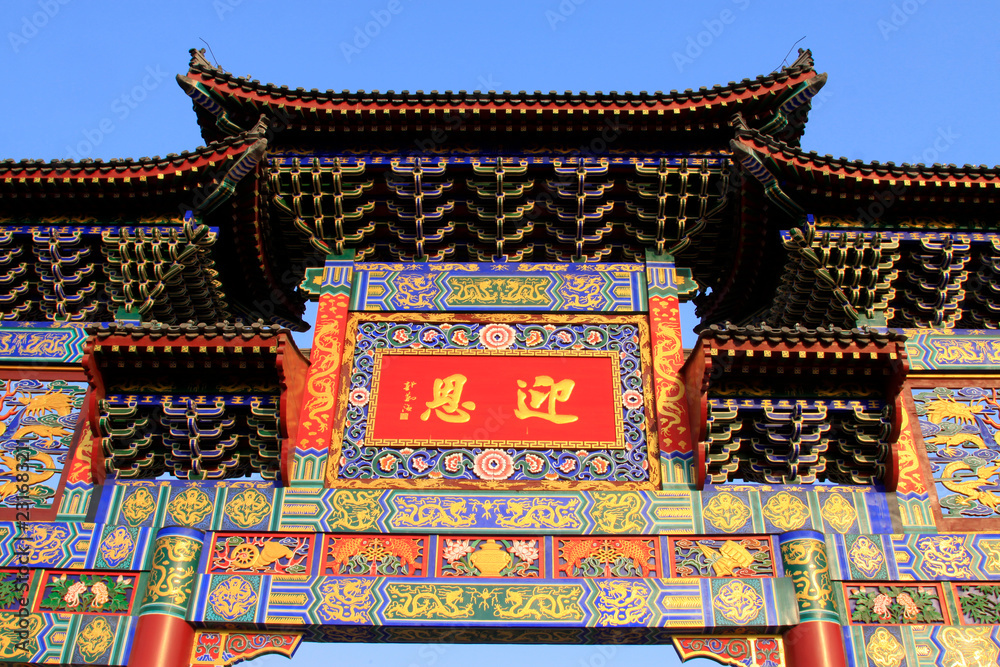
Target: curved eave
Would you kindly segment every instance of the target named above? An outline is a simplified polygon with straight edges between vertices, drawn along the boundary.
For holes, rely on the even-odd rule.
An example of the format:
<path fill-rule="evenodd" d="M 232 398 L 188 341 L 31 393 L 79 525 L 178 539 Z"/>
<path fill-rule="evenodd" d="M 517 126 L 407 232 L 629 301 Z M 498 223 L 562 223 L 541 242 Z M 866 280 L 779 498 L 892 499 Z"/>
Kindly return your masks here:
<path fill-rule="evenodd" d="M 158 156 L 151 158 L 71 161 L 15 160 L 10 159 L 0 162 L 0 197 L 32 193 L 45 194 L 59 191 L 68 186 L 78 193 L 80 187 L 99 189 L 132 185 L 137 192 L 143 189 L 135 184 L 155 183 L 158 190 L 165 186 L 175 189 L 189 189 L 193 183 L 207 183 L 222 176 L 216 170 L 238 157 L 262 135 L 257 132 L 246 132 L 239 135 L 179 154 L 170 154 L 163 159 Z"/>
<path fill-rule="evenodd" d="M 845 193 L 869 196 L 899 183 L 907 187 L 906 195 L 946 196 L 952 188 L 963 188 L 953 193 L 984 194 L 990 196 L 1000 194 L 1000 166 L 948 165 L 900 164 L 856 161 L 808 152 L 752 130 L 740 130 L 735 139 L 758 154 L 764 161 L 769 170 L 791 194 L 794 186 L 817 191 L 823 194 L 839 195 Z"/>
<path fill-rule="evenodd" d="M 328 91 L 297 89 L 236 77 L 210 65 L 195 52 L 187 77 L 209 89 L 229 112 L 253 114 L 280 112 L 293 129 L 311 131 L 355 126 L 372 130 L 434 122 L 443 118 L 445 113 L 471 114 L 471 128 L 483 132 L 505 132 L 526 126 L 547 131 L 571 131 L 595 123 L 601 126 L 608 117 L 657 127 L 702 130 L 716 122 L 725 124 L 736 111 L 760 120 L 776 111 L 782 100 L 798 85 L 817 76 L 810 56 L 802 56 L 793 66 L 765 76 L 694 90 L 648 93 L 555 93 L 436 91 L 415 93 Z M 195 104 L 203 136 L 207 139 L 223 136 L 211 114 Z M 804 113 L 787 132 L 793 141 L 800 135 L 806 118 Z"/>

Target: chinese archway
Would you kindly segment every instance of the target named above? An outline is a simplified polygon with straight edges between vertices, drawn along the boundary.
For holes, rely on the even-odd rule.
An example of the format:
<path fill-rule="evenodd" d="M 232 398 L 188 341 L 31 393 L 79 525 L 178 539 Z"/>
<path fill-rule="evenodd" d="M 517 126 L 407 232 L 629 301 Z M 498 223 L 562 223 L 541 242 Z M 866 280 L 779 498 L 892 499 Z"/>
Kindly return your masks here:
<path fill-rule="evenodd" d="M 917 667 L 997 664 L 1000 646 L 1000 231 L 995 229 L 1000 177 L 998 168 L 851 162 L 800 149 L 811 100 L 826 82 L 805 50 L 790 67 L 740 83 L 671 93 L 317 92 L 234 77 L 192 50 L 189 71 L 176 80 L 191 99 L 206 146 L 161 158 L 0 162 L 0 663 L 157 666 L 226 665 L 267 653 L 291 655 L 302 642 L 672 643 L 679 655 L 750 667 Z M 695 348 L 682 350 L 678 304 L 693 300 L 701 323 Z M 294 345 L 306 301 L 319 302 L 310 350 Z"/>

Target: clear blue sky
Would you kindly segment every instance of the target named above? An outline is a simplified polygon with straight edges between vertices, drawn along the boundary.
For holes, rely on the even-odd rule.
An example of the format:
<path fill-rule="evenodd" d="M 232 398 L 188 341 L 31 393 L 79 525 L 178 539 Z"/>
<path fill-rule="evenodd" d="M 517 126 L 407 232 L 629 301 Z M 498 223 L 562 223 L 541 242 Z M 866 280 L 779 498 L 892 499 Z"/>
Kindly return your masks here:
<path fill-rule="evenodd" d="M 326 3 L 205 0 L 198 2 L 88 2 L 84 0 L 6 0 L 0 7 L 4 118 L 0 126 L 0 158 L 66 158 L 91 136 L 97 145 L 84 156 L 98 158 L 152 156 L 193 148 L 202 144 L 190 101 L 175 84 L 173 75 L 187 70 L 187 49 L 210 43 L 220 64 L 233 73 L 293 87 L 378 90 L 454 89 L 632 91 L 696 88 L 764 74 L 779 66 L 795 41 L 813 50 L 818 70 L 830 73 L 829 83 L 816 101 L 802 145 L 807 149 L 855 159 L 1000 164 L 1000 134 L 995 130 L 1000 100 L 1000 3 L 928 0 L 832 2 L 725 0 L 680 3 L 585 0 L 555 0 L 490 2 L 398 0 L 391 18 L 367 44 L 354 38 L 376 14 L 384 19 L 392 0 Z M 608 658 L 592 647 L 448 647 L 313 645 L 301 649 L 296 665 L 326 664 L 332 659 L 354 665 L 436 667 L 530 665 L 598 667 L 646 663 L 667 666 L 677 663 L 672 647 L 620 647 Z"/>

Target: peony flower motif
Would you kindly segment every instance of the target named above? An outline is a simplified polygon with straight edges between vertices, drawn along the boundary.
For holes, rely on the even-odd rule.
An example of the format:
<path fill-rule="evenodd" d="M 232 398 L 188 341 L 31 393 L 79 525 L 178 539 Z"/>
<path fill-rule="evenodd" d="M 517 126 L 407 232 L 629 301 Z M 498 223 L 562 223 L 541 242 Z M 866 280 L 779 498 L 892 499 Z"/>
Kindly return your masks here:
<path fill-rule="evenodd" d="M 406 343 L 410 340 L 410 336 L 408 332 L 404 329 L 397 329 L 395 333 L 393 334 L 392 339 L 398 343 L 402 344 Z"/>
<path fill-rule="evenodd" d="M 580 343 L 577 343 L 573 345 L 571 349 L 578 350 L 586 349 L 585 348 L 584 344 Z"/>
<path fill-rule="evenodd" d="M 525 344 L 527 347 L 531 347 L 539 345 L 544 341 L 542 334 L 536 330 L 531 330 L 526 339 Z"/>
<path fill-rule="evenodd" d="M 885 621 L 891 619 L 891 613 L 889 608 L 893 599 L 884 594 L 880 594 L 875 598 L 872 609 L 880 619 Z"/>
<path fill-rule="evenodd" d="M 493 350 L 501 350 L 509 348 L 515 341 L 516 335 L 515 331 L 511 326 L 503 324 L 489 324 L 482 327 L 480 334 L 480 341 L 485 348 Z"/>
<path fill-rule="evenodd" d="M 552 481 L 558 480 L 560 476 L 556 473 L 552 472 L 553 473 L 546 473 L 544 476 L 545 479 Z"/>
<path fill-rule="evenodd" d="M 595 457 L 590 463 L 591 466 L 596 474 L 601 475 L 605 474 L 609 468 L 609 464 L 606 458 L 600 457 Z"/>
<path fill-rule="evenodd" d="M 100 607 L 109 601 L 109 594 L 106 584 L 100 581 L 91 586 L 91 592 L 95 595 L 90 605 L 93 607 Z"/>
<path fill-rule="evenodd" d="M 435 341 L 439 334 L 439 333 L 431 328 L 423 333 L 422 340 L 426 343 L 431 343 Z"/>
<path fill-rule="evenodd" d="M 370 394 L 368 390 L 364 388 L 356 388 L 351 391 L 349 395 L 349 401 L 351 405 L 358 407 L 362 407 L 368 404 L 370 398 Z"/>
<path fill-rule="evenodd" d="M 408 447 L 400 450 L 399 451 L 400 454 L 404 456 L 408 456 L 413 453 L 414 450 Z"/>
<path fill-rule="evenodd" d="M 392 454 L 386 454 L 379 458 L 379 467 L 382 471 L 387 473 L 393 471 L 396 465 L 396 459 Z"/>
<path fill-rule="evenodd" d="M 433 471 L 429 472 L 427 476 L 430 478 L 436 479 L 444 477 L 443 476 L 443 475 L 440 471 L 436 470 L 431 470 Z"/>
<path fill-rule="evenodd" d="M 563 472 L 568 474 L 574 471 L 577 466 L 577 462 L 573 459 L 567 458 L 557 467 Z"/>
<path fill-rule="evenodd" d="M 425 471 L 429 466 L 428 462 L 425 458 L 421 456 L 412 458 L 410 462 L 412 467 L 419 472 Z"/>
<path fill-rule="evenodd" d="M 66 602 L 68 607 L 76 607 L 79 603 L 79 595 L 87 590 L 87 586 L 81 582 L 77 581 L 71 585 L 62 599 Z"/>
<path fill-rule="evenodd" d="M 624 407 L 628 409 L 636 409 L 642 407 L 643 403 L 643 398 L 641 393 L 635 390 L 628 390 L 622 393 L 622 402 Z"/>
<path fill-rule="evenodd" d="M 585 340 L 587 344 L 593 345 L 597 345 L 602 341 L 602 337 L 599 332 L 595 330 L 591 330 L 588 334 Z"/>
<path fill-rule="evenodd" d="M 561 342 L 567 343 L 571 342 L 573 338 L 570 333 L 564 331 L 560 331 L 555 335 Z"/>
<path fill-rule="evenodd" d="M 471 540 L 456 540 L 446 539 L 443 554 L 446 561 L 450 564 L 475 551 L 475 548 L 469 544 Z"/>
<path fill-rule="evenodd" d="M 474 463 L 474 472 L 480 479 L 489 480 L 505 480 L 513 474 L 514 470 L 513 460 L 511 456 L 502 450 L 487 449 L 475 456 Z"/>
<path fill-rule="evenodd" d="M 452 342 L 456 345 L 462 346 L 466 346 L 469 344 L 469 340 L 465 330 L 461 329 L 457 329 L 452 336 Z"/>
<path fill-rule="evenodd" d="M 446 471 L 450 473 L 455 473 L 459 471 L 462 459 L 460 452 L 447 455 L 444 459 L 444 466 Z"/>
<path fill-rule="evenodd" d="M 553 325 L 545 325 L 544 324 L 543 329 L 550 332 L 555 330 L 557 328 Z"/>
<path fill-rule="evenodd" d="M 539 556 L 539 552 L 536 546 L 536 540 L 525 540 L 523 541 L 513 540 L 512 546 L 509 551 L 523 561 L 531 565 Z"/>
<path fill-rule="evenodd" d="M 447 331 L 451 329 L 453 325 L 446 323 L 445 324 L 441 324 L 440 327 L 442 330 Z"/>
<path fill-rule="evenodd" d="M 528 471 L 533 474 L 537 474 L 543 470 L 546 462 L 544 458 L 531 453 L 525 455 L 525 460 L 527 464 Z"/>
<path fill-rule="evenodd" d="M 910 595 L 904 592 L 900 594 L 896 597 L 896 601 L 904 608 L 904 618 L 908 619 L 912 619 L 919 615 L 921 610 Z"/>

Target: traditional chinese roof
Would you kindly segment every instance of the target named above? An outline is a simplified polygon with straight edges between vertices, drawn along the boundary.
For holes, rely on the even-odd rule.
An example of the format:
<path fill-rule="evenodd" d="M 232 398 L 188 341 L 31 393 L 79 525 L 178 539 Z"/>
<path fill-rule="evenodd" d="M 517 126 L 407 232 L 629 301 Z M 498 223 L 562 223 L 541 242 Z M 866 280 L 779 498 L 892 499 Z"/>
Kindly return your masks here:
<path fill-rule="evenodd" d="M 413 134 L 432 136 L 432 143 L 446 143 L 446 138 L 433 138 L 437 131 L 447 132 L 451 137 L 468 136 L 482 149 L 493 140 L 512 146 L 541 136 L 550 150 L 558 143 L 557 135 L 592 134 L 603 129 L 610 118 L 621 122 L 625 131 L 641 132 L 636 141 L 648 149 L 657 143 L 676 150 L 680 143 L 690 143 L 677 133 L 705 137 L 716 135 L 724 142 L 729 117 L 738 110 L 755 125 L 761 125 L 790 142 L 797 142 L 804 128 L 810 99 L 826 80 L 815 72 L 810 51 L 803 51 L 791 66 L 755 78 L 696 90 L 610 93 L 458 91 L 402 92 L 310 90 L 295 89 L 235 76 L 207 61 L 203 50 L 192 50 L 188 74 L 177 78 L 180 86 L 193 98 L 204 138 L 210 141 L 250 126 L 262 113 L 285 124 L 276 138 L 278 146 L 329 144 L 356 148 L 361 140 L 370 146 L 373 139 L 412 151 Z M 462 123 L 455 123 L 453 114 L 464 114 Z"/>
<path fill-rule="evenodd" d="M 801 325 L 773 327 L 767 325 L 757 326 L 739 326 L 729 323 L 710 325 L 699 332 L 700 338 L 713 341 L 719 346 L 750 344 L 771 347 L 781 345 L 810 347 L 816 345 L 826 347 L 834 344 L 841 347 L 854 346 L 866 347 L 870 345 L 881 347 L 904 342 L 907 337 L 900 332 L 874 329 L 868 327 L 847 329 L 834 326 L 810 328 Z"/>
<path fill-rule="evenodd" d="M 890 490 L 896 485 L 895 444 L 901 425 L 902 404 L 899 397 L 908 368 L 904 334 L 861 328 L 739 326 L 728 324 L 704 328 L 683 369 L 692 431 L 697 434 L 695 469 L 697 485 L 740 480 L 767 483 L 808 483 L 825 480 L 844 483 L 885 483 Z"/>
<path fill-rule="evenodd" d="M 295 292 L 295 279 L 280 280 L 289 259 L 283 248 L 271 248 L 262 161 L 267 149 L 266 121 L 260 120 L 252 129 L 188 152 L 139 159 L 66 161 L 8 160 L 0 163 L 0 244 L 7 252 L 0 254 L 0 268 L 12 271 L 0 291 L 0 307 L 6 319 L 106 320 L 114 318 L 118 309 L 135 310 L 143 317 L 179 322 L 241 317 L 252 320 L 264 315 L 286 325 L 301 328 L 302 299 Z M 35 254 L 41 262 L 25 267 L 20 259 Z"/>
<path fill-rule="evenodd" d="M 892 221 L 915 213 L 925 218 L 939 210 L 954 217 L 955 205 L 985 213 L 981 206 L 994 206 L 1000 199 L 1000 166 L 939 164 L 930 165 L 887 162 L 867 162 L 809 152 L 748 127 L 744 119 L 736 124 L 736 135 L 731 145 L 735 153 L 759 161 L 776 180 L 781 191 L 804 212 L 830 215 L 842 211 L 859 218 L 858 206 L 870 219 Z M 887 210 L 873 214 L 865 211 L 877 196 L 887 197 L 891 192 L 893 203 Z"/>
<path fill-rule="evenodd" d="M 804 151 L 749 127 L 741 116 L 733 118 L 732 156 L 742 175 L 742 253 L 736 253 L 728 278 L 701 300 L 699 313 L 708 321 L 727 319 L 745 322 L 765 322 L 773 326 L 800 324 L 808 326 L 869 324 L 898 327 L 992 328 L 1000 324 L 1000 273 L 994 267 L 1000 254 L 1000 235 L 995 234 L 995 208 L 1000 196 L 1000 167 L 906 164 L 852 161 Z"/>
<path fill-rule="evenodd" d="M 106 475 L 127 479 L 154 478 L 166 471 L 181 479 L 220 479 L 256 473 L 267 479 L 290 479 L 289 467 L 308 360 L 299 352 L 287 329 L 259 322 L 247 325 L 229 322 L 171 325 L 149 322 L 89 326 L 82 362 L 93 391 L 88 394 L 87 417 L 96 445 L 92 471 L 97 481 Z"/>
<path fill-rule="evenodd" d="M 143 339 L 154 341 L 162 339 L 166 341 L 203 339 L 210 340 L 217 338 L 227 341 L 239 339 L 243 341 L 263 340 L 275 338 L 282 334 L 288 334 L 289 330 L 281 326 L 269 324 L 260 321 L 249 324 L 224 322 L 210 323 L 187 323 L 172 325 L 153 321 L 140 323 L 119 323 L 113 322 L 97 325 L 88 325 L 85 330 L 99 341 L 116 336 L 125 336 L 136 341 Z"/>

